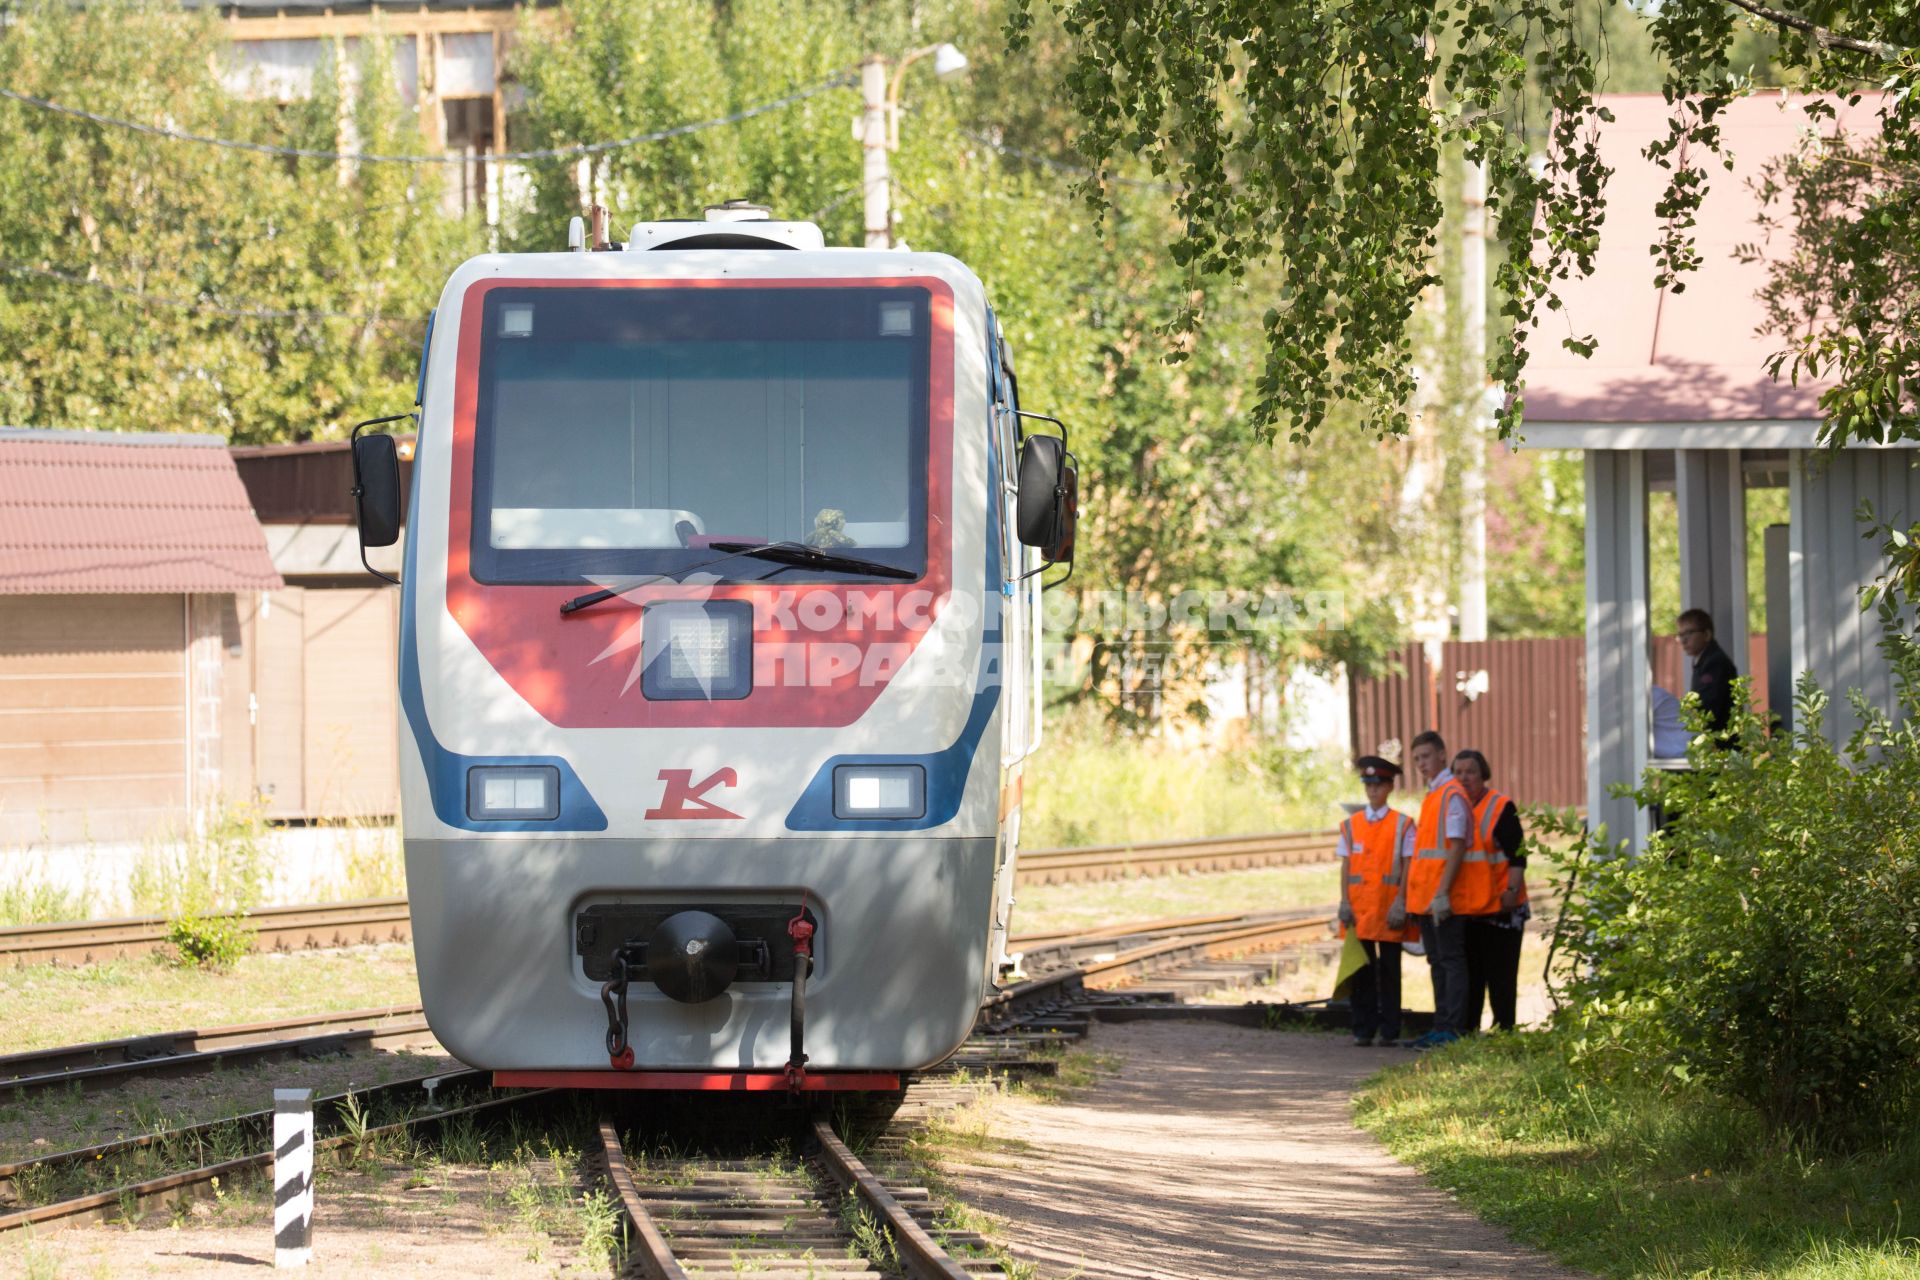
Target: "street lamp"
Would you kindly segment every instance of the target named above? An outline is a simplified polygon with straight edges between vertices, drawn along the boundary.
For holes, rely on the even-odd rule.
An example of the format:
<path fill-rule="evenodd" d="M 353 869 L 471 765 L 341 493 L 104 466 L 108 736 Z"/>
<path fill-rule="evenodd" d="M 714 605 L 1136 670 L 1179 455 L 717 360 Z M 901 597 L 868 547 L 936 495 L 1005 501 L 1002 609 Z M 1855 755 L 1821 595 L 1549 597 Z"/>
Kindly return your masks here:
<path fill-rule="evenodd" d="M 863 145 L 863 173 L 865 248 L 893 248 L 889 153 L 898 147 L 899 98 L 906 71 L 914 63 L 931 55 L 936 77 L 944 83 L 966 72 L 969 60 L 954 44 L 945 42 L 913 50 L 896 60 L 875 53 L 862 63 L 863 115 L 855 121 L 855 133 Z"/>

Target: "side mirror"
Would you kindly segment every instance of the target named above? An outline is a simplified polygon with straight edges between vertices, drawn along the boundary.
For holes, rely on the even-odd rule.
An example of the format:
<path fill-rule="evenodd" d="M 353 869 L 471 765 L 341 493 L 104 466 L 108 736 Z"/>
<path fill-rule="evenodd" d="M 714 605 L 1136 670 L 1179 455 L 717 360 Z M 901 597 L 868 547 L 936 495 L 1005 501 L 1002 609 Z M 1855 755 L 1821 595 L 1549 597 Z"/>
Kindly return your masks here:
<path fill-rule="evenodd" d="M 1023 442 L 1020 457 L 1017 496 L 1016 532 L 1021 542 L 1047 551 L 1060 543 L 1064 534 L 1070 536 L 1070 522 L 1066 514 L 1068 495 L 1065 442 L 1057 436 L 1032 435 Z"/>
<path fill-rule="evenodd" d="M 373 434 L 354 438 L 352 447 L 357 523 L 362 547 L 387 547 L 398 541 L 401 527 L 399 462 L 394 438 L 386 434 Z"/>
<path fill-rule="evenodd" d="M 365 428 L 414 418 L 410 413 L 371 420 L 357 424 L 351 433 L 352 490 L 363 565 L 375 576 L 396 584 L 400 580 L 372 567 L 366 556 L 367 548 L 391 546 L 399 540 L 401 529 L 401 487 L 398 452 L 394 437 L 383 433 L 360 434 Z"/>
<path fill-rule="evenodd" d="M 1078 477 L 1077 468 L 1069 454 L 1063 472 L 1064 501 L 1060 513 L 1059 537 L 1055 542 L 1041 548 L 1043 558 L 1050 563 L 1071 565 L 1074 558 L 1074 546 L 1078 512 Z"/>

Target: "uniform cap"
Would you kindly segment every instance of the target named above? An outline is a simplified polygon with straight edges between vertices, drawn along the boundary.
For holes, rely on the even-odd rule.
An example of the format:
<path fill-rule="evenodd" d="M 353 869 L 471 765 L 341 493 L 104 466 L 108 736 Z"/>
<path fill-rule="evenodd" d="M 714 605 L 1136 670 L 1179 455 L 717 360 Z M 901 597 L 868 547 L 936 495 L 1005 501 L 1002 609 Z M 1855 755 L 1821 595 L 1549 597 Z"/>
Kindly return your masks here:
<path fill-rule="evenodd" d="M 1383 757 L 1370 755 L 1360 757 L 1355 762 L 1363 782 L 1371 782 L 1378 781 L 1391 782 L 1403 772 L 1399 766 Z"/>

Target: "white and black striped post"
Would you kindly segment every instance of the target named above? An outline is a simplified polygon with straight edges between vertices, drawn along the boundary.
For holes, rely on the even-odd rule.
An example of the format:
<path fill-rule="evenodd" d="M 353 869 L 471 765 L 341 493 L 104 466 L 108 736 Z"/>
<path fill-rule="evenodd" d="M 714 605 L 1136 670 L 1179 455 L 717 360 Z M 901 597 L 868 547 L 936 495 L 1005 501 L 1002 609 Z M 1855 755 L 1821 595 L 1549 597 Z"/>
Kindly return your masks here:
<path fill-rule="evenodd" d="M 304 1266 L 310 1259 L 313 1210 L 314 1132 L 313 1093 L 311 1089 L 275 1089 L 274 1094 L 274 1266 L 279 1267 Z"/>

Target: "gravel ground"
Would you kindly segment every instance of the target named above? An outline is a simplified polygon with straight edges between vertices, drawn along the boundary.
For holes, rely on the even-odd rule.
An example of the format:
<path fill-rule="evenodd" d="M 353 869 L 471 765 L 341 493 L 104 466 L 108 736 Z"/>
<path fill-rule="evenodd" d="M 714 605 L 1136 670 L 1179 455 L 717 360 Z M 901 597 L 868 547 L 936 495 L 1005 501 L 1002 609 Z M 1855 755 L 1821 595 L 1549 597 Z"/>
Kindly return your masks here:
<path fill-rule="evenodd" d="M 1406 1051 L 1353 1048 L 1343 1036 L 1267 1032 L 1197 1023 L 1097 1025 L 1091 1048 L 1120 1059 L 1119 1071 L 1061 1103 L 1003 1096 L 989 1105 L 995 1148 L 948 1160 L 961 1201 L 999 1221 L 997 1237 L 1043 1277 L 1082 1280 L 1242 1280 L 1246 1277 L 1504 1276 L 1522 1280 L 1575 1280 L 1578 1275 L 1515 1243 L 1424 1180 L 1350 1122 L 1350 1098 L 1356 1084 Z"/>
<path fill-rule="evenodd" d="M 461 1065 L 443 1052 L 400 1052 L 241 1065 L 172 1079 L 141 1080 L 93 1093 L 51 1090 L 23 1097 L 0 1091 L 0 1162 L 26 1159 L 138 1135 L 270 1109 L 275 1088 L 313 1088 L 319 1097 L 404 1078 L 459 1070 Z"/>

